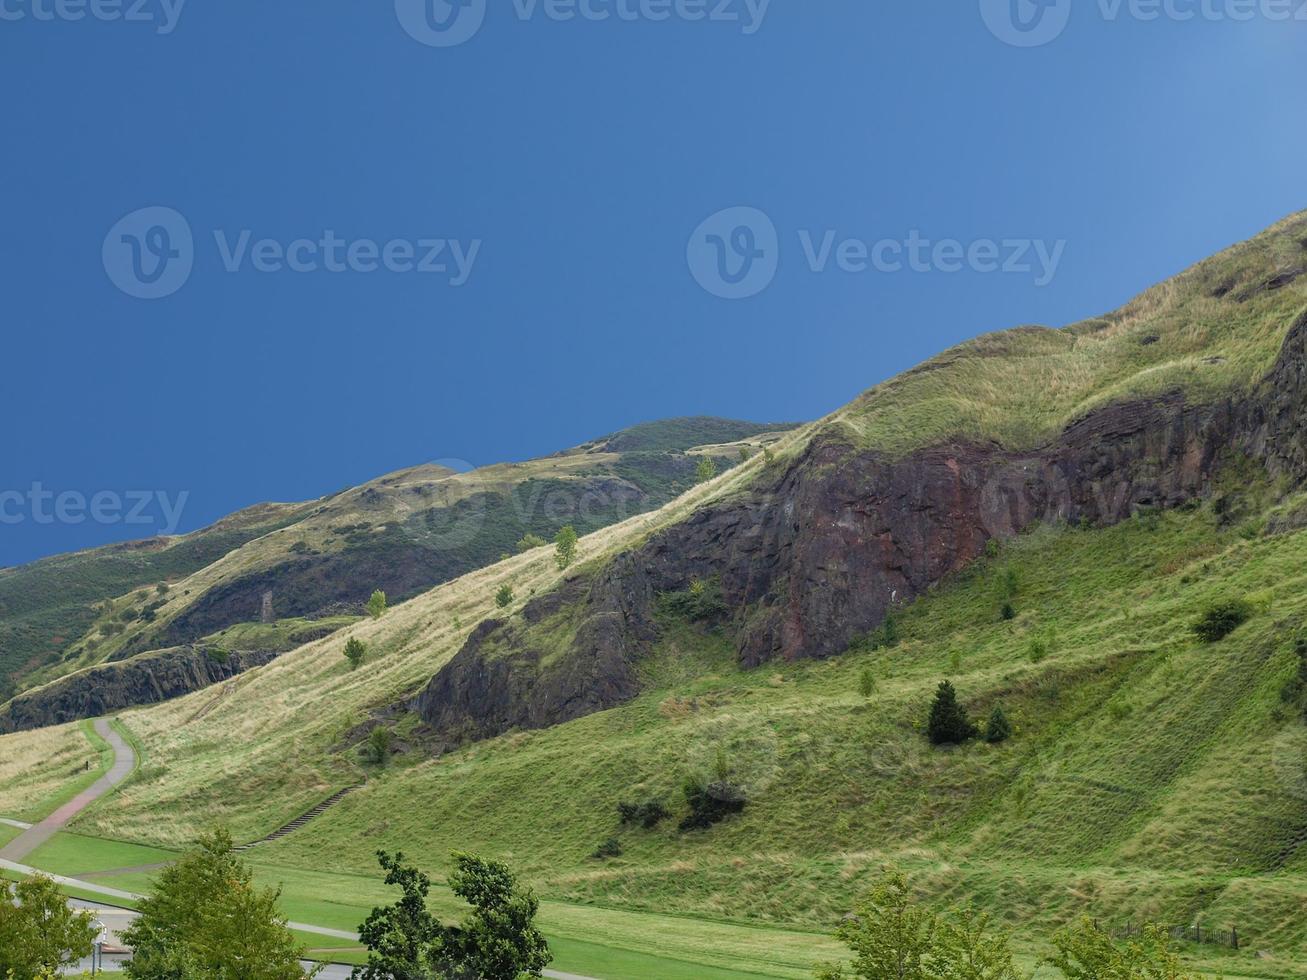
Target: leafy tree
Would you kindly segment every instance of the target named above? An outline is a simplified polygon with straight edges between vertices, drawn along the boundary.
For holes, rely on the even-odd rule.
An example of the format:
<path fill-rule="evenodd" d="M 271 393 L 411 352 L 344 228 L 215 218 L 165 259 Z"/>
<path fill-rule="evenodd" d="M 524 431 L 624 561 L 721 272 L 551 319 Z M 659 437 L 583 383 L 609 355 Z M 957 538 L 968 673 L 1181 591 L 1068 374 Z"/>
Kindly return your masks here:
<path fill-rule="evenodd" d="M 387 611 L 387 598 L 385 592 L 381 590 L 375 590 L 372 594 L 367 604 L 367 612 L 374 619 L 379 619 Z"/>
<path fill-rule="evenodd" d="M 940 980 L 1026 980 L 1025 976 L 1015 965 L 1007 934 L 990 930 L 990 916 L 967 907 L 939 921 L 935 937 L 935 946 L 931 957 L 934 977 Z"/>
<path fill-rule="evenodd" d="M 539 977 L 552 958 L 546 942 L 534 925 L 539 903 L 529 889 L 520 889 L 514 875 L 502 864 L 463 854 L 454 854 L 456 868 L 449 878 L 451 891 L 471 904 L 472 912 L 458 927 L 443 927 L 425 905 L 431 882 L 427 876 L 403 864 L 403 854 L 391 856 L 382 851 L 378 856 L 387 874 L 386 883 L 400 885 L 404 895 L 392 906 L 374 909 L 359 931 L 369 952 L 368 965 L 354 970 L 355 980 L 517 980 L 522 977 Z"/>
<path fill-rule="evenodd" d="M 876 682 L 874 673 L 870 667 L 862 669 L 859 678 L 859 692 L 863 698 L 870 698 L 876 689 Z"/>
<path fill-rule="evenodd" d="M 717 466 L 715 460 L 707 456 L 703 456 L 700 460 L 697 466 L 696 473 L 696 483 L 701 484 L 708 482 L 715 478 L 717 474 Z"/>
<path fill-rule="evenodd" d="M 515 547 L 519 554 L 545 546 L 548 542 L 544 539 L 532 533 L 527 533 L 518 541 Z"/>
<path fill-rule="evenodd" d="M 913 902 L 905 877 L 890 871 L 838 929 L 836 934 L 855 953 L 850 975 L 841 966 L 826 965 L 817 971 L 818 980 L 841 980 L 848 976 L 872 980 L 1030 980 L 1015 967 L 1008 935 L 990 929 L 990 918 L 968 907 L 941 917 Z"/>
<path fill-rule="evenodd" d="M 404 865 L 402 852 L 391 855 L 384 850 L 377 853 L 379 864 L 386 873 L 384 884 L 401 887 L 401 897 L 392 905 L 374 908 L 360 928 L 360 940 L 368 950 L 367 964 L 352 971 L 352 980 L 434 980 L 435 974 L 429 967 L 429 952 L 440 939 L 444 929 L 426 906 L 431 883 L 429 877 L 415 868 Z"/>
<path fill-rule="evenodd" d="M 504 583 L 497 592 L 495 598 L 496 606 L 502 609 L 507 608 L 514 600 L 514 592 L 510 584 Z"/>
<path fill-rule="evenodd" d="M 35 980 L 43 976 L 57 974 L 62 967 L 76 962 L 91 953 L 96 934 L 91 913 L 73 911 L 68 906 L 66 898 L 50 877 L 38 875 L 19 882 L 14 888 L 14 902 L 6 886 L 0 896 L 0 975 L 16 980 Z"/>
<path fill-rule="evenodd" d="M 1046 961 L 1070 980 L 1196 980 L 1195 975 L 1183 972 L 1179 959 L 1171 949 L 1167 932 L 1154 926 L 1148 926 L 1139 940 L 1120 945 L 1086 918 L 1075 925 L 1059 931 L 1052 937 L 1056 953 Z"/>
<path fill-rule="evenodd" d="M 367 650 L 365 645 L 356 637 L 351 637 L 347 642 L 344 651 L 344 656 L 349 663 L 352 670 L 355 670 L 362 665 L 365 659 Z"/>
<path fill-rule="evenodd" d="M 575 528 L 570 524 L 560 529 L 555 538 L 555 561 L 560 571 L 567 569 L 576 559 L 578 543 L 578 536 Z"/>
<path fill-rule="evenodd" d="M 1005 741 L 1012 736 L 1012 727 L 1000 704 L 996 705 L 993 709 L 987 723 L 985 734 L 986 741 L 991 744 L 997 744 Z"/>
<path fill-rule="evenodd" d="M 230 836 L 224 829 L 205 835 L 175 863 L 161 873 L 152 895 L 140 902 L 138 919 L 121 936 L 134 952 L 133 959 L 123 967 L 130 980 L 175 980 L 201 976 L 209 980 L 302 980 L 306 974 L 299 964 L 305 950 L 296 944 L 276 906 L 281 893 L 276 889 L 255 889 L 251 871 L 236 857 Z"/>
<path fill-rule="evenodd" d="M 381 726 L 377 726 L 370 731 L 368 738 L 369 755 L 376 764 L 384 766 L 388 759 L 393 737 L 391 729 Z"/>
<path fill-rule="evenodd" d="M 900 873 L 889 873 L 836 929 L 836 937 L 843 941 L 853 953 L 852 976 L 871 980 L 933 980 L 930 960 L 939 923 L 933 913 L 918 906 L 912 901 L 907 881 Z M 818 980 L 839 980 L 848 975 L 839 966 L 824 966 L 817 971 Z"/>
<path fill-rule="evenodd" d="M 738 454 L 740 463 L 743 464 L 747 463 L 751 457 L 749 447 L 741 445 L 739 448 Z"/>
<path fill-rule="evenodd" d="M 928 723 L 928 736 L 933 745 L 960 744 L 975 736 L 976 730 L 957 701 L 956 691 L 948 680 L 940 684 L 930 711 Z"/>

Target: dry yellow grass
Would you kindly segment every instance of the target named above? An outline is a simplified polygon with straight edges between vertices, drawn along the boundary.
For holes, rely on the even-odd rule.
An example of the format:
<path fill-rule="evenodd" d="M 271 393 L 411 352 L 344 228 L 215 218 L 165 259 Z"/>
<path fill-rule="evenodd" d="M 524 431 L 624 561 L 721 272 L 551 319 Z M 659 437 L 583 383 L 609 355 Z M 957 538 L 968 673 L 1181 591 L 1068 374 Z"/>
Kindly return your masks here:
<path fill-rule="evenodd" d="M 21 734 L 0 737 L 0 815 L 32 822 L 45 816 L 50 804 L 87 779 L 86 764 L 90 765 L 92 773 L 98 771 L 100 759 L 98 748 L 89 741 L 79 724 L 69 724 Z"/>

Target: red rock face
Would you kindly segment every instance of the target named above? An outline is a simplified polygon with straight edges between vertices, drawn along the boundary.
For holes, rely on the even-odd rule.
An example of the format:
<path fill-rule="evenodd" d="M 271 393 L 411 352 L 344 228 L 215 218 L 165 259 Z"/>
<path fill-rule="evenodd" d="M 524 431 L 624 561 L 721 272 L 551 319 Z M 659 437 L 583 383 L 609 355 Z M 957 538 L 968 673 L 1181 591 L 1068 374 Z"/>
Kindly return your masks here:
<path fill-rule="evenodd" d="M 1260 462 L 1271 476 L 1299 485 L 1307 476 L 1307 314 L 1290 329 L 1280 359 L 1257 394 L 1191 407 L 1178 395 L 1108 406 L 1074 423 L 1049 444 L 1031 452 L 1011 453 L 992 446 L 960 444 L 932 447 L 895 460 L 830 440 L 814 442 L 788 469 L 764 476 L 751 494 L 701 510 L 615 561 L 590 581 L 577 581 L 527 606 L 522 622 L 486 624 L 412 705 L 430 725 L 458 740 L 495 735 L 514 727 L 542 728 L 626 701 L 639 691 L 635 665 L 658 636 L 653 612 L 658 593 L 685 590 L 693 579 L 715 579 L 732 614 L 722 625 L 734 635 L 742 664 L 753 666 L 777 659 L 821 658 L 839 654 L 858 636 L 879 626 L 894 605 L 907 603 L 982 554 L 990 538 L 1009 538 L 1037 522 L 1114 524 L 1141 510 L 1175 507 L 1208 494 L 1218 467 L 1234 452 Z M 578 636 L 567 653 L 542 666 L 529 624 L 567 603 L 580 603 Z"/>

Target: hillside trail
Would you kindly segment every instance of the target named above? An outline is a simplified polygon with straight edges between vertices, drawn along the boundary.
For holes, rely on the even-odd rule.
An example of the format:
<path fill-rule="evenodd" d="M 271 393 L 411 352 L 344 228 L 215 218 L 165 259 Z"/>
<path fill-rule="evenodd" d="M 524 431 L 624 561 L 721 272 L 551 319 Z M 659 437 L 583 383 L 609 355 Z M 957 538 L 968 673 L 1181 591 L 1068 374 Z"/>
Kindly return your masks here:
<path fill-rule="evenodd" d="M 0 849 L 0 860 L 19 862 L 45 843 L 90 805 L 111 791 L 131 774 L 137 763 L 136 754 L 127 741 L 112 727 L 107 719 L 101 718 L 94 721 L 95 732 L 110 745 L 114 754 L 114 760 L 108 771 L 94 783 L 47 817 L 22 833 Z"/>

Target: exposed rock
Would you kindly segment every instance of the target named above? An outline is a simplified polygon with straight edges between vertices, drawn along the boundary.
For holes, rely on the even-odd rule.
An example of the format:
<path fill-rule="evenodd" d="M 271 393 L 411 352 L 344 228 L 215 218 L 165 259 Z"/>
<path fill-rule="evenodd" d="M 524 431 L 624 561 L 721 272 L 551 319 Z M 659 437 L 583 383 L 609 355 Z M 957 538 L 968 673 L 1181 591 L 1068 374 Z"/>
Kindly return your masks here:
<path fill-rule="evenodd" d="M 251 652 L 220 655 L 189 647 L 180 647 L 145 654 L 129 660 L 88 669 L 16 697 L 0 708 L 0 733 L 19 731 L 99 716 L 129 707 L 169 700 L 233 677 L 251 668 L 268 663 L 278 655 L 274 652 Z"/>
<path fill-rule="evenodd" d="M 789 468 L 761 478 L 749 494 L 712 505 L 656 535 L 636 551 L 620 556 L 594 577 L 532 601 L 516 621 L 483 623 L 412 705 L 440 735 L 456 740 L 494 736 L 512 728 L 542 728 L 622 703 L 639 693 L 636 665 L 658 636 L 654 615 L 657 593 L 684 590 L 693 579 L 714 579 L 735 616 L 732 625 L 741 662 L 751 667 L 774 659 L 821 658 L 841 653 L 855 637 L 879 626 L 895 603 L 907 603 L 979 556 L 991 538 L 1009 538 L 1040 520 L 1114 524 L 1144 509 L 1171 508 L 1206 495 L 1223 460 L 1232 452 L 1262 462 L 1271 477 L 1301 483 L 1307 473 L 1307 321 L 1305 314 L 1289 330 L 1280 359 L 1257 393 L 1204 405 L 1188 405 L 1180 394 L 1108 406 L 1077 421 L 1046 447 L 1018 454 L 992 446 L 953 444 L 926 449 L 897 460 L 819 435 Z M 544 638 L 558 633 L 535 626 L 569 608 L 577 626 L 571 647 L 545 656 Z"/>

